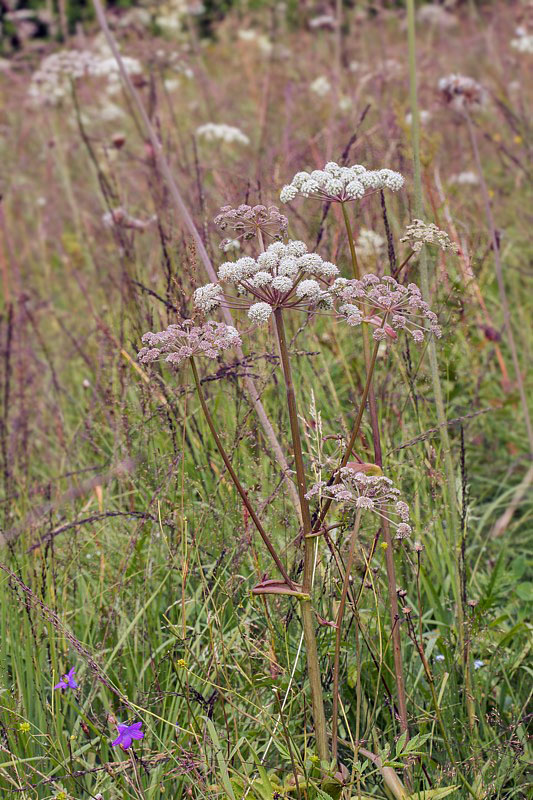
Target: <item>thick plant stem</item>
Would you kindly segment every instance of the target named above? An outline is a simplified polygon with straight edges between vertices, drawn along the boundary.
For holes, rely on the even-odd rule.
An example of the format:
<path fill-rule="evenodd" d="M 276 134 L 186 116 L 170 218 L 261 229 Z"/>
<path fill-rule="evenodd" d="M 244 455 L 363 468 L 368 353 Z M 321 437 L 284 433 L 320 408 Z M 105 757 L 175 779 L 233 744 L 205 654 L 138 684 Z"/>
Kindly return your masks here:
<path fill-rule="evenodd" d="M 488 227 L 490 234 L 496 275 L 503 314 L 504 326 L 511 354 L 520 396 L 527 433 L 530 457 L 533 457 L 533 431 L 524 383 L 521 373 L 517 350 L 512 329 L 510 309 L 506 291 L 500 255 L 500 249 L 487 186 L 481 162 L 475 131 L 470 115 L 467 110 L 466 118 L 475 162 L 480 181 Z"/>
<path fill-rule="evenodd" d="M 402 657 L 398 605 L 396 590 L 396 576 L 394 560 L 393 544 L 388 521 L 384 520 L 382 525 L 384 540 L 387 546 L 385 555 L 388 587 L 389 607 L 391 619 L 391 633 L 400 725 L 402 732 L 409 732 L 408 727 L 407 707 Z M 372 380 L 377 352 L 376 345 L 372 355 L 370 349 L 370 338 L 367 324 L 363 323 L 363 343 L 365 366 L 367 375 L 369 408 L 374 448 L 374 461 L 381 469 L 382 465 L 382 454 L 377 406 Z M 346 206 L 342 204 L 343 213 L 351 255 L 354 278 L 359 279 L 360 275 L 352 228 Z"/>
<path fill-rule="evenodd" d="M 333 676 L 332 724 L 332 755 L 333 759 L 337 759 L 339 689 L 340 649 L 342 634 L 342 625 L 349 586 L 351 572 L 354 560 L 362 511 L 358 508 L 350 541 L 338 611 L 336 621 L 336 631 Z"/>
<path fill-rule="evenodd" d="M 203 241 L 181 194 L 158 137 L 138 94 L 126 69 L 114 38 L 109 28 L 101 0 L 93 0 L 96 16 L 103 33 L 117 63 L 122 80 L 142 120 L 146 134 L 151 144 L 157 164 L 168 187 L 170 196 L 178 214 L 191 235 L 200 259 L 211 282 L 217 282 L 218 278 Z M 250 399 L 274 455 L 282 470 L 287 487 L 294 502 L 297 498 L 296 491 L 290 476 L 287 462 L 270 420 L 261 401 L 260 395 L 252 378 L 246 374 L 244 381 Z M 233 319 L 229 308 L 222 308 L 222 314 L 227 325 L 233 325 Z M 236 351 L 240 359 L 244 359 L 243 351 L 239 346 Z"/>
<path fill-rule="evenodd" d="M 280 572 L 287 583 L 291 588 L 295 587 L 279 557 L 271 541 L 248 498 L 246 491 L 242 486 L 221 441 L 215 426 L 204 395 L 194 358 L 190 357 L 190 361 L 198 395 L 203 412 L 212 435 L 221 456 L 234 484 L 242 499 L 262 539 Z"/>
<path fill-rule="evenodd" d="M 317 541 L 311 537 L 311 519 L 308 501 L 306 497 L 306 480 L 294 387 L 282 311 L 279 307 L 273 312 L 285 384 L 299 499 L 304 541 L 303 597 L 300 601 L 305 642 L 317 751 L 320 761 L 329 761 L 329 751 L 321 680 L 315 632 L 315 620 L 311 600 L 312 584 L 314 564 L 314 549 Z"/>
<path fill-rule="evenodd" d="M 467 652 L 465 645 L 464 612 L 461 585 L 461 534 L 458 513 L 458 501 L 455 483 L 455 472 L 447 426 L 447 422 L 434 338 L 430 336 L 427 349 L 429 357 L 431 376 L 446 476 L 447 502 L 445 497 L 445 514 L 447 530 L 454 547 L 454 588 L 459 646 L 465 668 L 465 676 L 468 684 L 469 674 L 468 665 L 466 661 Z M 420 153 L 420 131 L 417 92 L 416 64 L 415 11 L 414 0 L 407 0 L 410 94 L 412 121 L 412 137 L 414 172 L 414 216 L 423 219 L 423 204 Z M 422 295 L 427 303 L 430 299 L 429 277 L 426 251 L 422 248 L 419 260 Z M 474 717 L 470 692 L 467 684 L 465 693 L 467 710 L 470 721 Z"/>

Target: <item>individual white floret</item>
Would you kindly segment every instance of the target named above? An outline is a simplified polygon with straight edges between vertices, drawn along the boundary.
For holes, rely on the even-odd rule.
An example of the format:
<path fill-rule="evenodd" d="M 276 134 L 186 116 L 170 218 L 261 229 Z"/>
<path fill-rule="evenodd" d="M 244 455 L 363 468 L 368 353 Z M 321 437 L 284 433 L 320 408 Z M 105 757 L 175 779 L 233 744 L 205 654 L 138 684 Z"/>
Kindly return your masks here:
<path fill-rule="evenodd" d="M 357 306 L 352 304 L 345 304 L 339 307 L 339 313 L 345 316 L 347 324 L 354 327 L 360 325 L 363 319 L 363 315 Z"/>
<path fill-rule="evenodd" d="M 222 287 L 217 284 L 211 283 L 195 290 L 194 295 L 194 306 L 204 312 L 208 312 L 217 308 L 220 306 L 223 295 Z"/>
<path fill-rule="evenodd" d="M 322 291 L 320 285 L 316 280 L 311 279 L 307 279 L 300 282 L 296 288 L 296 296 L 300 299 L 304 298 L 312 300 L 315 300 L 319 298 Z"/>
<path fill-rule="evenodd" d="M 298 190 L 295 186 L 287 185 L 282 188 L 280 194 L 280 198 L 281 202 L 286 203 L 290 202 L 295 199 L 298 194 Z"/>
<path fill-rule="evenodd" d="M 259 288 L 270 285 L 273 279 L 271 273 L 264 271 L 257 271 L 253 277 L 250 282 L 254 287 Z"/>
<path fill-rule="evenodd" d="M 291 290 L 294 284 L 290 277 L 286 275 L 279 275 L 272 280 L 271 285 L 272 289 L 282 292 L 286 292 Z"/>
<path fill-rule="evenodd" d="M 258 270 L 258 268 L 256 260 L 249 256 L 244 256 L 239 259 L 236 263 L 243 277 L 248 277 L 254 275 Z"/>
<path fill-rule="evenodd" d="M 258 325 L 265 324 L 269 319 L 273 311 L 272 306 L 265 302 L 259 302 L 251 305 L 248 311 L 248 316 L 253 323 Z"/>
<path fill-rule="evenodd" d="M 298 272 L 299 268 L 298 264 L 297 259 L 291 256 L 286 256 L 281 259 L 277 269 L 278 275 L 282 276 L 286 276 L 290 278 L 295 277 Z"/>
<path fill-rule="evenodd" d="M 307 245 L 303 241 L 295 240 L 291 240 L 286 244 L 288 254 L 291 256 L 298 257 L 304 255 L 308 250 Z"/>
<path fill-rule="evenodd" d="M 220 280 L 225 282 L 236 283 L 243 278 L 243 270 L 238 264 L 238 262 L 226 262 L 219 267 L 218 276 Z"/>

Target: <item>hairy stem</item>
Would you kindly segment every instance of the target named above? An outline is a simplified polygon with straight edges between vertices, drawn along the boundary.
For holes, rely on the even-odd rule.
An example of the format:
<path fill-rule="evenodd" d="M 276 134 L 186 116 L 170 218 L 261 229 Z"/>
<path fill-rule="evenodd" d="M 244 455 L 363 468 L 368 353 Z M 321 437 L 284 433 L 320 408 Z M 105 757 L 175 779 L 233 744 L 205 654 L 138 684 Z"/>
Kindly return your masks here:
<path fill-rule="evenodd" d="M 304 597 L 300 600 L 306 648 L 307 662 L 318 756 L 321 761 L 329 761 L 329 751 L 321 680 L 315 632 L 315 621 L 311 601 L 312 584 L 314 564 L 314 550 L 317 544 L 316 540 L 310 537 L 312 527 L 308 501 L 306 497 L 306 480 L 294 387 L 282 311 L 279 307 L 274 312 L 274 319 L 278 341 L 285 384 L 297 483 L 303 529 L 304 547 L 303 589 Z"/>
<path fill-rule="evenodd" d="M 205 417 L 219 452 L 235 486 L 241 497 L 262 539 L 280 572 L 287 583 L 293 589 L 294 585 L 279 557 L 270 539 L 250 502 L 247 494 L 234 470 L 230 459 L 226 452 L 215 427 L 214 422 L 209 410 L 201 384 L 196 365 L 193 356 L 190 361 L 197 391 L 201 406 Z"/>

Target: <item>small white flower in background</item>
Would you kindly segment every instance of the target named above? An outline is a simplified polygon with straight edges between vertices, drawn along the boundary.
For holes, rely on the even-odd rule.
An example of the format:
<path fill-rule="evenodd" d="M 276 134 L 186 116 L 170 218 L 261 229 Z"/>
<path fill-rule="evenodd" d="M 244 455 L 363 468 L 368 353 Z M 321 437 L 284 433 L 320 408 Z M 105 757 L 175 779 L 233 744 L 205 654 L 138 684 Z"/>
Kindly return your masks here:
<path fill-rule="evenodd" d="M 327 14 L 323 14 L 317 16 L 310 19 L 308 24 L 311 29 L 317 29 L 324 28 L 332 30 L 335 30 L 337 26 L 337 20 L 334 16 Z"/>
<path fill-rule="evenodd" d="M 479 178 L 477 174 L 471 171 L 463 171 L 463 172 L 453 175 L 449 179 L 449 184 L 466 185 L 479 185 Z"/>
<path fill-rule="evenodd" d="M 331 91 L 332 87 L 329 79 L 325 76 L 319 76 L 311 83 L 309 88 L 312 92 L 316 94 L 320 97 L 324 97 L 328 95 Z"/>
<path fill-rule="evenodd" d="M 270 55 L 273 49 L 273 44 L 267 36 L 252 29 L 242 29 L 238 31 L 238 36 L 241 41 L 254 43 L 264 55 Z"/>
<path fill-rule="evenodd" d="M 168 78 L 164 80 L 164 87 L 167 92 L 171 93 L 175 91 L 180 87 L 181 83 L 179 78 Z"/>
<path fill-rule="evenodd" d="M 459 251 L 459 247 L 452 242 L 448 234 L 444 231 L 440 229 L 433 223 L 427 223 L 419 219 L 414 219 L 412 223 L 406 226 L 406 234 L 400 240 L 400 242 L 409 242 L 414 252 L 419 252 L 422 248 L 424 244 L 431 244 L 437 246 L 443 251 L 450 250 L 456 253 Z"/>
<path fill-rule="evenodd" d="M 194 294 L 194 304 L 200 310 L 208 312 L 223 305 L 239 310 L 247 310 L 249 318 L 256 324 L 264 324 L 276 308 L 294 309 L 306 312 L 332 308 L 333 301 L 329 291 L 329 280 L 339 274 L 338 268 L 330 262 L 324 261 L 317 253 L 308 253 L 304 242 L 291 240 L 285 244 L 279 241 L 273 243 L 255 259 L 246 255 L 236 261 L 223 263 L 218 270 L 219 284 L 209 284 L 196 290 Z M 234 294 L 230 294 L 231 289 L 223 290 L 221 284 L 233 285 Z"/>
<path fill-rule="evenodd" d="M 309 173 L 304 171 L 299 172 L 295 175 L 290 184 L 284 186 L 280 193 L 280 199 L 284 203 L 292 201 L 299 195 L 308 198 L 317 199 L 322 201 L 343 202 L 361 199 L 367 192 L 386 188 L 397 191 L 403 187 L 404 179 L 401 174 L 390 169 L 368 170 L 362 165 L 353 165 L 349 167 L 343 167 L 334 162 L 328 162 L 322 170 L 315 170 Z"/>
<path fill-rule="evenodd" d="M 401 62 L 396 59 L 385 59 L 380 66 L 379 73 L 387 78 L 399 77 L 403 71 L 403 66 Z"/>
<path fill-rule="evenodd" d="M 242 29 L 238 31 L 238 37 L 243 41 L 252 41 L 256 40 L 258 35 L 257 32 L 252 29 Z"/>
<path fill-rule="evenodd" d="M 196 135 L 208 142 L 221 141 L 228 143 L 236 143 L 246 145 L 250 143 L 249 139 L 239 128 L 225 124 L 207 123 L 198 127 L 196 131 Z"/>
<path fill-rule="evenodd" d="M 474 663 L 474 668 L 477 670 L 483 667 L 484 666 L 484 662 L 481 660 L 475 660 Z"/>
<path fill-rule="evenodd" d="M 236 251 L 240 250 L 241 245 L 239 239 L 224 239 L 220 244 L 220 248 L 225 252 Z"/>
<path fill-rule="evenodd" d="M 148 332 L 143 335 L 142 341 L 146 346 L 139 351 L 138 358 L 140 362 L 146 364 L 163 359 L 174 366 L 178 366 L 186 359 L 195 356 L 205 356 L 211 358 L 216 358 L 225 350 L 242 344 L 240 335 L 234 327 L 219 322 L 209 321 L 199 326 L 195 325 L 193 320 L 184 320 L 180 325 L 176 324 L 171 325 L 164 331 L 157 333 Z"/>
<path fill-rule="evenodd" d="M 338 471 L 339 482 L 329 486 L 324 480 L 313 485 L 306 495 L 307 500 L 317 495 L 350 505 L 362 510 L 371 512 L 388 521 L 396 530 L 396 539 L 402 539 L 408 537 L 412 531 L 409 521 L 409 505 L 400 499 L 400 492 L 388 477 L 368 475 L 352 466 L 345 466 Z"/>
<path fill-rule="evenodd" d="M 363 68 L 363 64 L 361 62 L 354 60 L 352 60 L 349 64 L 348 68 L 350 72 L 355 73 L 359 71 Z"/>
<path fill-rule="evenodd" d="M 361 280 L 338 278 L 331 287 L 331 294 L 338 298 L 339 304 L 337 310 L 338 316 L 352 326 L 358 325 L 363 321 L 374 326 L 373 337 L 377 342 L 386 338 L 397 339 L 397 331 L 405 330 L 410 333 L 415 342 L 422 343 L 428 331 L 438 338 L 442 335 L 436 316 L 422 298 L 420 289 L 411 282 L 406 288 L 389 275 L 379 279 L 375 274 L 366 274 Z"/>
<path fill-rule="evenodd" d="M 431 112 L 426 110 L 419 110 L 419 118 L 421 125 L 425 125 L 429 123 L 432 117 Z M 412 123 L 412 113 L 408 112 L 405 117 L 405 123 L 410 126 Z"/>
<path fill-rule="evenodd" d="M 517 29 L 517 38 L 512 39 L 510 44 L 512 48 L 521 53 L 533 54 L 533 34 L 528 34 L 524 29 Z M 522 30 L 519 34 L 518 30 Z"/>
<path fill-rule="evenodd" d="M 110 122 L 118 120 L 125 116 L 125 113 L 121 107 L 115 103 L 108 101 L 100 109 L 96 109 L 91 115 L 94 120 L 101 120 Z"/>
<path fill-rule="evenodd" d="M 451 107 L 459 111 L 470 110 L 474 111 L 482 108 L 487 104 L 488 98 L 488 94 L 485 88 L 473 78 L 457 74 L 451 74 L 440 79 L 438 83 L 438 88 L 447 104 Z"/>
<path fill-rule="evenodd" d="M 143 231 L 158 219 L 155 215 L 144 221 L 131 216 L 123 207 L 118 207 L 102 215 L 102 222 L 104 226 L 111 229 L 118 228 L 130 229 L 134 230 Z"/>
<path fill-rule="evenodd" d="M 377 257 L 382 253 L 385 247 L 386 241 L 380 234 L 370 229 L 365 228 L 361 228 L 356 243 L 356 247 L 358 254 L 360 254 L 362 258 Z"/>
<path fill-rule="evenodd" d="M 445 656 L 442 654 L 438 654 L 435 656 L 435 660 L 440 662 L 445 660 Z"/>
<path fill-rule="evenodd" d="M 458 18 L 440 5 L 427 4 L 419 8 L 417 15 L 417 21 L 423 24 L 423 23 L 444 29 L 450 29 L 456 27 L 459 22 Z"/>
<path fill-rule="evenodd" d="M 75 82 L 85 78 L 105 78 L 107 82 L 106 92 L 115 93 L 120 89 L 120 76 L 118 66 L 115 59 L 101 48 L 94 51 L 84 50 L 62 50 L 45 57 L 42 61 L 38 70 L 33 73 L 28 91 L 28 96 L 35 105 L 58 105 L 71 94 L 71 82 Z M 122 56 L 126 71 L 133 76 L 142 76 L 142 67 L 138 59 Z"/>
<path fill-rule="evenodd" d="M 353 103 L 350 97 L 346 96 L 342 96 L 339 101 L 339 109 L 343 112 L 347 112 L 351 110 L 353 106 Z"/>

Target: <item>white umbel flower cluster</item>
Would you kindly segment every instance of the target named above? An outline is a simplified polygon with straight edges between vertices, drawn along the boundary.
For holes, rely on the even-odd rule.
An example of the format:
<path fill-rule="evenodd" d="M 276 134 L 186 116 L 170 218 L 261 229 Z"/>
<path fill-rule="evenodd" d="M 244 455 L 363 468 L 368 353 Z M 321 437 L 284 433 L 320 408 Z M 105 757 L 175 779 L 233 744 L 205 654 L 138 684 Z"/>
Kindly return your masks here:
<path fill-rule="evenodd" d="M 359 280 L 339 278 L 332 284 L 331 293 L 340 301 L 336 311 L 350 326 L 357 326 L 363 321 L 374 326 L 373 337 L 377 342 L 386 338 L 397 339 L 397 330 L 404 330 L 410 333 L 415 342 L 420 343 L 424 341 L 425 335 L 429 331 L 439 339 L 442 334 L 437 317 L 422 298 L 420 291 L 416 284 L 410 283 L 406 288 L 390 276 L 379 277 L 373 274 L 366 274 Z"/>
<path fill-rule="evenodd" d="M 196 290 L 194 297 L 195 306 L 204 312 L 208 312 L 222 305 L 237 309 L 247 309 L 249 318 L 257 325 L 267 321 L 273 311 L 278 308 L 295 309 L 306 311 L 332 308 L 333 299 L 329 291 L 329 281 L 339 275 L 337 265 L 322 259 L 317 253 L 309 253 L 304 242 L 292 240 L 287 243 L 275 242 L 256 258 L 246 256 L 234 261 L 225 262 L 219 267 L 218 276 L 220 283 L 207 285 Z"/>
<path fill-rule="evenodd" d="M 425 243 L 437 246 L 443 251 L 450 250 L 457 253 L 460 248 L 452 242 L 448 234 L 444 231 L 440 229 L 433 223 L 427 223 L 419 219 L 414 219 L 412 224 L 409 224 L 406 228 L 406 233 L 399 241 L 409 243 L 415 253 L 420 251 Z"/>
<path fill-rule="evenodd" d="M 315 170 L 309 173 L 304 171 L 296 173 L 290 184 L 283 187 L 280 194 L 281 201 L 285 203 L 292 201 L 299 195 L 323 201 L 340 202 L 359 200 L 368 192 L 386 188 L 397 191 L 403 187 L 404 179 L 401 174 L 390 169 L 368 170 L 363 166 L 356 164 L 349 167 L 343 167 L 334 162 L 328 162 L 322 170 Z"/>
<path fill-rule="evenodd" d="M 224 124 L 207 123 L 198 127 L 196 131 L 197 136 L 209 142 L 221 141 L 227 143 L 235 143 L 244 145 L 248 145 L 250 141 L 248 137 L 240 129 L 236 127 Z"/>
<path fill-rule="evenodd" d="M 121 80 L 116 60 L 108 55 L 87 50 L 61 50 L 44 58 L 38 69 L 32 76 L 28 92 L 28 96 L 33 104 L 40 106 L 49 105 L 53 106 L 58 105 L 71 93 L 71 83 L 87 77 L 105 78 L 109 86 L 114 86 Z M 142 66 L 137 59 L 124 56 L 122 58 L 126 71 L 132 75 L 142 75 Z"/>
<path fill-rule="evenodd" d="M 328 486 L 326 482 L 322 481 L 311 487 L 305 496 L 309 499 L 316 495 L 334 500 L 359 509 L 373 513 L 386 520 L 396 529 L 396 539 L 403 539 L 409 536 L 412 531 L 409 521 L 409 507 L 404 501 L 400 500 L 400 492 L 388 477 L 369 475 L 350 466 L 339 469 L 338 483 Z"/>
<path fill-rule="evenodd" d="M 486 89 L 474 79 L 470 77 L 457 74 L 451 74 L 440 79 L 438 84 L 438 88 L 448 105 L 458 111 L 463 111 L 468 110 L 473 111 L 481 109 L 487 104 L 488 96 Z"/>

